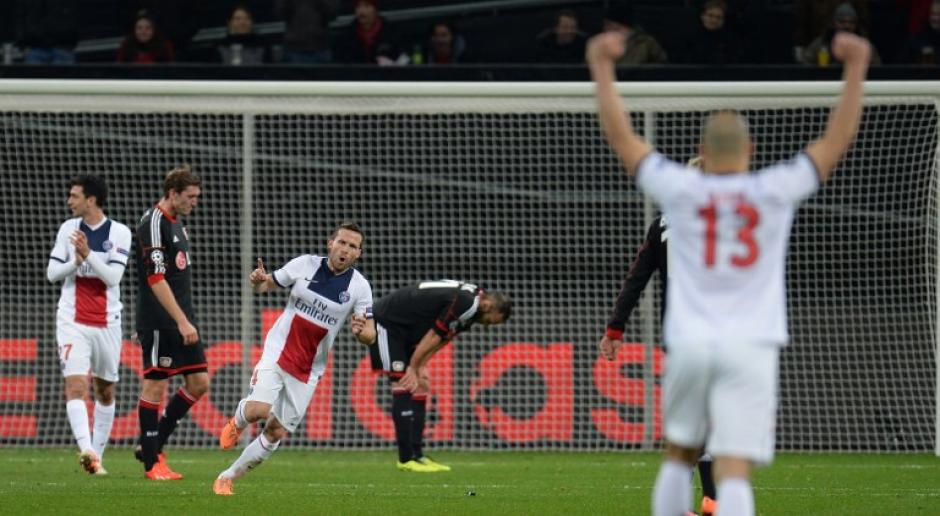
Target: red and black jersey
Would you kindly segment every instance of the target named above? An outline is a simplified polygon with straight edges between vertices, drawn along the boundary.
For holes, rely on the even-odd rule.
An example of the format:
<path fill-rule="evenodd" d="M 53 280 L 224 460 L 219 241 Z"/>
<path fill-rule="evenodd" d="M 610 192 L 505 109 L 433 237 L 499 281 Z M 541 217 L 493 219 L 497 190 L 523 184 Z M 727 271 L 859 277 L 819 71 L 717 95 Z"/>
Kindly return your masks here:
<path fill-rule="evenodd" d="M 134 241 L 136 248 L 134 253 L 136 264 L 138 285 L 136 329 L 145 330 L 176 328 L 177 324 L 156 298 L 149 286 L 163 279 L 166 280 L 179 306 L 192 324 L 196 325 L 192 301 L 192 279 L 190 249 L 187 233 L 182 221 L 166 213 L 157 204 L 144 213 L 137 228 Z"/>
<path fill-rule="evenodd" d="M 470 328 L 475 321 L 483 291 L 477 285 L 451 280 L 426 281 L 398 289 L 376 302 L 373 309 L 374 318 L 381 326 L 403 337 L 410 346 L 415 347 L 429 330 L 434 330 L 445 341 Z"/>
<path fill-rule="evenodd" d="M 661 283 L 662 311 L 666 308 L 667 266 L 667 246 L 668 230 L 666 220 L 662 217 L 657 217 L 649 226 L 646 237 L 629 269 L 623 283 L 607 326 L 608 333 L 622 334 L 626 323 L 635 308 L 642 293 L 655 271 L 659 271 Z"/>

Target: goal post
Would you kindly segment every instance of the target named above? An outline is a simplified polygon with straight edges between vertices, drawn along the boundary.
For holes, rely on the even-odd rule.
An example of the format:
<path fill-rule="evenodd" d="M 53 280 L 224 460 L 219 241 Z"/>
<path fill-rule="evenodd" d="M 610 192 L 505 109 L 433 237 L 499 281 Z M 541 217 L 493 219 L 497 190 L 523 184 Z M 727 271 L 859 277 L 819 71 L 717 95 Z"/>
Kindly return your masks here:
<path fill-rule="evenodd" d="M 598 359 L 596 348 L 621 281 L 654 213 L 602 139 L 590 83 L 503 83 L 132 81 L 0 80 L 0 213 L 6 225 L 0 259 L 8 271 L 0 293 L 0 444 L 19 445 L 71 445 L 56 351 L 54 314 L 60 288 L 45 281 L 45 269 L 56 229 L 70 215 L 65 205 L 68 178 L 77 173 L 100 172 L 112 188 L 105 213 L 134 228 L 143 211 L 159 199 L 162 177 L 172 166 L 188 161 L 204 179 L 203 199 L 186 222 L 192 238 L 196 309 L 213 377 L 210 393 L 180 426 L 171 445 L 208 447 L 246 389 L 265 332 L 286 300 L 285 293 L 252 296 L 245 279 L 257 255 L 273 268 L 302 253 L 325 253 L 325 240 L 336 223 L 349 218 L 361 223 L 366 234 L 360 268 L 370 280 L 377 298 L 402 285 L 425 279 L 459 278 L 508 293 L 519 306 L 510 324 L 468 332 L 434 358 L 428 439 L 430 446 L 461 449 L 646 450 L 660 446 L 660 297 L 655 279 L 625 330 L 630 341 L 613 363 Z M 940 452 L 940 281 L 940 187 L 940 82 L 867 82 L 865 109 L 858 139 L 826 185 L 798 211 L 794 224 L 787 271 L 792 345 L 782 353 L 778 448 L 803 451 Z M 728 82 L 724 83 L 619 83 L 638 130 L 668 156 L 684 161 L 696 153 L 702 117 L 713 109 L 738 109 L 748 117 L 756 144 L 754 167 L 789 158 L 822 133 L 840 82 Z M 308 414 L 288 446 L 364 449 L 393 447 L 387 384 L 369 372 L 365 349 L 343 330 Z M 135 439 L 140 350 L 132 341 L 136 294 L 133 265 L 122 280 L 125 336 L 114 443 L 129 446 Z"/>

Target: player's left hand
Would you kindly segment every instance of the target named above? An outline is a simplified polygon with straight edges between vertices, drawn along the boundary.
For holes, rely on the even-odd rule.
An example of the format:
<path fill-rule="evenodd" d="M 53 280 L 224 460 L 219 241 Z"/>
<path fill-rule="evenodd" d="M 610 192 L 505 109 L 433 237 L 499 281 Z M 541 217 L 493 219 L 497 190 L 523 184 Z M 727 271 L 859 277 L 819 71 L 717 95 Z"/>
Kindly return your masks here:
<path fill-rule="evenodd" d="M 267 281 L 268 274 L 267 274 L 262 258 L 258 257 L 256 263 L 256 268 L 250 273 L 249 280 L 252 285 L 255 286 L 259 285 Z"/>
<path fill-rule="evenodd" d="M 87 237 L 83 231 L 75 230 L 70 237 L 70 241 L 76 250 L 77 258 L 83 261 L 87 258 L 90 252 L 90 249 L 88 245 Z"/>
<path fill-rule="evenodd" d="M 406 370 L 405 374 L 398 380 L 398 386 L 413 393 L 419 388 L 420 378 L 413 368 L 409 366 Z"/>
<path fill-rule="evenodd" d="M 623 341 L 614 339 L 604 335 L 599 343 L 599 350 L 601 355 L 610 361 L 614 360 Z"/>

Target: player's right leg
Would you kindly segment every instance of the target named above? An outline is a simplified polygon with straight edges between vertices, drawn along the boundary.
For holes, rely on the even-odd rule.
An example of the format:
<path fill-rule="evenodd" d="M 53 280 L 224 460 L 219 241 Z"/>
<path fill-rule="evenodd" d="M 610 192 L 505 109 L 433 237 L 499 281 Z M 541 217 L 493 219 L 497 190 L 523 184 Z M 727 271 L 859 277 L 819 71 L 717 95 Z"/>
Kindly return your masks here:
<path fill-rule="evenodd" d="M 718 481 L 717 493 L 720 506 L 719 513 L 751 515 L 756 514 L 750 476 L 753 465 L 770 464 L 774 454 L 779 348 L 768 344 L 736 344 L 722 343 L 716 347 L 715 362 L 715 377 L 709 401 L 710 411 L 714 418 L 706 450 L 715 457 L 715 475 Z"/>
<path fill-rule="evenodd" d="M 59 358 L 64 381 L 64 392 L 66 400 L 66 411 L 70 427 L 80 452 L 79 461 L 85 471 L 94 474 L 100 465 L 99 458 L 93 449 L 87 409 L 85 400 L 88 390 L 88 374 L 91 364 L 91 350 L 89 338 L 82 326 L 61 317 L 57 319 L 57 341 Z"/>
<path fill-rule="evenodd" d="M 253 382 L 247 400 L 254 403 L 252 410 L 262 410 L 268 414 L 264 432 L 249 444 L 229 468 L 220 473 L 213 486 L 214 492 L 219 495 L 233 495 L 233 481 L 267 460 L 279 446 L 281 440 L 288 434 L 296 430 L 306 414 L 308 405 L 315 391 L 316 383 L 309 383 L 301 381 L 287 373 L 277 365 L 258 365 L 253 375 Z"/>
<path fill-rule="evenodd" d="M 252 374 L 249 387 L 249 396 L 241 400 L 237 406 L 233 417 L 225 424 L 220 433 L 219 444 L 222 449 L 230 449 L 237 445 L 240 436 L 245 428 L 254 422 L 267 419 L 273 403 L 277 401 L 279 391 L 282 387 L 281 382 L 266 368 L 261 372 L 257 366 Z M 258 388 L 259 375 L 263 377 L 263 384 Z"/>
<path fill-rule="evenodd" d="M 666 358 L 665 375 L 663 379 L 663 418 L 667 444 L 666 455 L 655 482 L 652 497 L 652 511 L 655 516 L 685 514 L 692 508 L 692 487 L 690 481 L 693 468 L 705 439 L 708 415 L 708 389 L 710 374 L 709 349 L 704 345 L 683 343 L 679 345 L 672 345 Z"/>

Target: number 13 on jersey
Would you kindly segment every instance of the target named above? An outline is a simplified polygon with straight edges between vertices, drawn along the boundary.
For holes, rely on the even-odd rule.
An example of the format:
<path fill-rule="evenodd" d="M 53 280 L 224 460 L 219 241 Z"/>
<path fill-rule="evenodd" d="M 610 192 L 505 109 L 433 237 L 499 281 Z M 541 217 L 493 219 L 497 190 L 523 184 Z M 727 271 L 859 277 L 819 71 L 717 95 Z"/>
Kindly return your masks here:
<path fill-rule="evenodd" d="M 741 224 L 735 239 L 746 247 L 744 254 L 735 254 L 730 257 L 730 264 L 735 267 L 742 268 L 747 268 L 756 262 L 759 256 L 760 250 L 753 233 L 760 221 L 760 214 L 756 207 L 748 202 L 746 198 L 740 197 L 735 201 L 734 215 L 740 220 Z M 711 200 L 709 204 L 699 209 L 698 214 L 705 222 L 705 254 L 704 259 L 707 269 L 715 266 L 717 251 L 717 226 L 718 210 L 715 200 Z"/>

